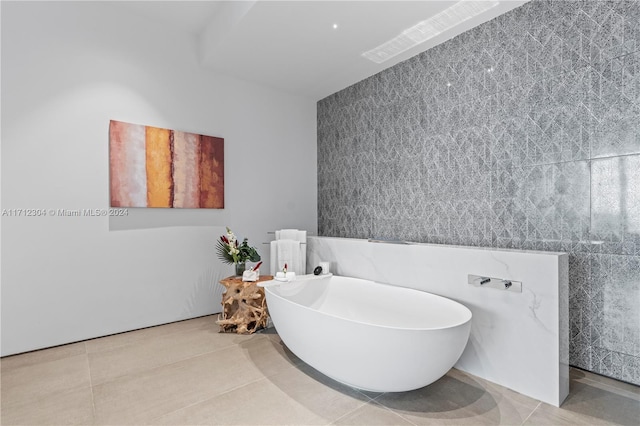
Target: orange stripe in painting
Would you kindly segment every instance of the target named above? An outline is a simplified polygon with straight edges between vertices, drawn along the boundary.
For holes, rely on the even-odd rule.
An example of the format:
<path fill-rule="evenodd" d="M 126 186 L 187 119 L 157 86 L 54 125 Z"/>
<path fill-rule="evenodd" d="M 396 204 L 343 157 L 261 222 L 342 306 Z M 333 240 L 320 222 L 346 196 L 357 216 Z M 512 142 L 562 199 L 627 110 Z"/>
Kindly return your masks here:
<path fill-rule="evenodd" d="M 208 136 L 201 136 L 200 153 L 200 208 L 224 208 L 224 139 Z"/>
<path fill-rule="evenodd" d="M 172 133 L 169 129 L 164 129 L 146 126 L 146 164 L 147 186 L 147 207 L 172 207 L 173 196 L 172 171 Z"/>

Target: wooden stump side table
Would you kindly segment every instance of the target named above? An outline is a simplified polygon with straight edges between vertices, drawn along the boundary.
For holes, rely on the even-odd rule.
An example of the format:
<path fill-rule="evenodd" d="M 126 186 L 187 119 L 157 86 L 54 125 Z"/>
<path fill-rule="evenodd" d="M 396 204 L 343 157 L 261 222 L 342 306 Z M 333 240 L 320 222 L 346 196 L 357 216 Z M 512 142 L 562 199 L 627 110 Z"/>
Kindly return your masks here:
<path fill-rule="evenodd" d="M 268 316 L 264 288 L 256 286 L 258 282 L 272 280 L 274 276 L 266 275 L 260 277 L 257 282 L 244 282 L 241 277 L 232 276 L 223 279 L 219 282 L 227 289 L 222 295 L 222 303 L 223 311 L 216 322 L 220 327 L 220 333 L 226 333 L 251 334 L 260 329 L 266 327 Z"/>

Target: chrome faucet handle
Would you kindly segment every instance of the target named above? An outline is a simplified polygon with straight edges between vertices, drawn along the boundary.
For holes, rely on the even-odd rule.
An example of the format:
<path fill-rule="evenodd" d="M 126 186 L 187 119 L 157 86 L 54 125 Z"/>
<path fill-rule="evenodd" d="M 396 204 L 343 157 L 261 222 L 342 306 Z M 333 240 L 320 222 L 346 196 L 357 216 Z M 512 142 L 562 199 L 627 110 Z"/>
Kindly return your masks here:
<path fill-rule="evenodd" d="M 494 278 L 483 275 L 478 275 L 468 274 L 467 279 L 468 284 L 477 287 L 484 288 L 488 288 L 505 291 L 518 293 L 522 293 L 522 282 L 509 279 L 499 278 Z"/>

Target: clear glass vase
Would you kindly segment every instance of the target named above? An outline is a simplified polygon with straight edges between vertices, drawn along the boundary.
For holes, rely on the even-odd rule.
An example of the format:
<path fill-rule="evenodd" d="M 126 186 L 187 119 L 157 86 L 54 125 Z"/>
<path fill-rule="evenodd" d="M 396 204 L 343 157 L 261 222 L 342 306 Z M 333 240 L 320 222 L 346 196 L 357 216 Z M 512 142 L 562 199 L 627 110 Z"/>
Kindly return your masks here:
<path fill-rule="evenodd" d="M 235 275 L 241 277 L 243 274 L 246 268 L 246 262 L 238 262 L 236 263 L 235 264 Z"/>

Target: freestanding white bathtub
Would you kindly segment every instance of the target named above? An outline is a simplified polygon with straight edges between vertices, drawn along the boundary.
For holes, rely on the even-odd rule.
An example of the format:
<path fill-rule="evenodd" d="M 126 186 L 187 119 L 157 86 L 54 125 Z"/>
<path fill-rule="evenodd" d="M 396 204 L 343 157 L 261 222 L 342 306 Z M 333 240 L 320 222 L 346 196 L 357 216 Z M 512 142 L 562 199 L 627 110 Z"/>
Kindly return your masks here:
<path fill-rule="evenodd" d="M 423 387 L 439 379 L 457 362 L 465 347 L 469 336 L 472 312 L 461 304 L 446 298 L 416 290 L 377 283 L 366 280 L 336 276 L 311 279 L 265 286 L 267 305 L 278 334 L 289 349 L 307 364 L 335 380 L 358 389 L 380 392 L 401 392 Z"/>

